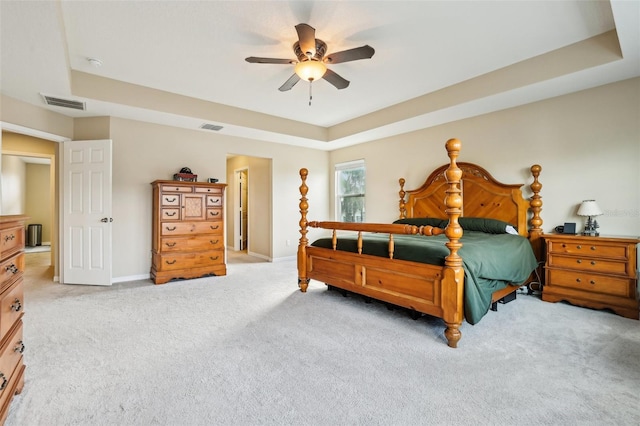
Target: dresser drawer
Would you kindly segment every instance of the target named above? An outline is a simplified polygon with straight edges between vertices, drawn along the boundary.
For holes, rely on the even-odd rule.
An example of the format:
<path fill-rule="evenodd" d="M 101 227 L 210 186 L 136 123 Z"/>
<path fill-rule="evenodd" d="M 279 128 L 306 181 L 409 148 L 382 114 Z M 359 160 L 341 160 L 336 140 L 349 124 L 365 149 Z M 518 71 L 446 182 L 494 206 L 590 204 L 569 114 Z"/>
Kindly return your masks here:
<path fill-rule="evenodd" d="M 566 241 L 548 241 L 548 251 L 553 254 L 555 253 L 562 254 L 573 254 L 588 257 L 586 256 L 592 257 L 618 259 L 625 260 L 629 258 L 628 246 L 618 244 L 618 245 L 602 243 Z"/>
<path fill-rule="evenodd" d="M 193 188 L 192 186 L 172 185 L 163 185 L 162 187 L 162 191 L 164 192 L 185 193 L 191 193 L 193 192 Z"/>
<path fill-rule="evenodd" d="M 166 220 L 180 220 L 180 209 L 178 208 L 163 208 L 161 212 L 161 220 L 165 221 Z"/>
<path fill-rule="evenodd" d="M 196 187 L 195 190 L 196 193 L 201 193 L 218 194 L 222 195 L 222 188 L 220 187 Z"/>
<path fill-rule="evenodd" d="M 208 208 L 207 211 L 207 219 L 210 220 L 221 220 L 222 218 L 223 213 L 222 208 Z"/>
<path fill-rule="evenodd" d="M 580 290 L 588 292 L 605 294 L 624 297 L 635 297 L 635 280 L 609 276 L 585 273 L 576 271 L 560 270 L 550 269 L 548 272 L 547 282 L 549 286 L 558 286 Z"/>
<path fill-rule="evenodd" d="M 573 257 L 556 255 L 550 254 L 547 262 L 547 266 L 571 269 L 586 272 L 596 272 L 635 277 L 635 271 L 628 271 L 629 262 L 611 260 L 599 258 L 581 257 Z"/>
<path fill-rule="evenodd" d="M 165 271 L 187 269 L 213 265 L 224 264 L 224 251 L 220 250 L 215 250 L 216 251 L 190 253 L 161 254 L 156 256 L 156 269 L 159 271 Z"/>
<path fill-rule="evenodd" d="M 23 332 L 21 321 L 11 330 L 11 334 L 1 349 L 0 362 L 0 406 L 4 406 L 5 402 L 12 397 L 15 390 L 15 380 L 17 380 L 19 371 L 17 367 L 21 366 L 22 354 L 24 350 L 24 345 L 22 341 Z"/>
<path fill-rule="evenodd" d="M 24 305 L 23 288 L 23 284 L 22 279 L 18 280 L 8 289 L 0 295 L 0 336 L 4 336 L 18 320 L 22 317 Z"/>
<path fill-rule="evenodd" d="M 163 222 L 161 225 L 161 236 L 179 235 L 200 234 L 222 234 L 224 228 L 222 222 L 206 222 L 182 222 L 178 223 L 168 222 Z"/>
<path fill-rule="evenodd" d="M 211 235 L 184 237 L 162 237 L 160 250 L 164 252 L 201 251 L 216 250 L 220 250 L 224 248 L 224 239 L 222 234 L 211 234 Z"/>
<path fill-rule="evenodd" d="M 24 271 L 25 260 L 24 257 L 24 253 L 20 252 L 7 259 L 0 263 L 0 289 L 7 285 L 13 280 L 19 276 L 21 276 Z"/>
<path fill-rule="evenodd" d="M 161 197 L 161 203 L 162 207 L 169 206 L 179 207 L 181 203 L 180 200 L 181 200 L 179 195 L 177 194 L 163 194 Z"/>
<path fill-rule="evenodd" d="M 0 231 L 0 257 L 4 258 L 13 252 L 23 249 L 25 241 L 24 240 L 25 231 L 24 226 L 19 226 L 6 229 Z"/>

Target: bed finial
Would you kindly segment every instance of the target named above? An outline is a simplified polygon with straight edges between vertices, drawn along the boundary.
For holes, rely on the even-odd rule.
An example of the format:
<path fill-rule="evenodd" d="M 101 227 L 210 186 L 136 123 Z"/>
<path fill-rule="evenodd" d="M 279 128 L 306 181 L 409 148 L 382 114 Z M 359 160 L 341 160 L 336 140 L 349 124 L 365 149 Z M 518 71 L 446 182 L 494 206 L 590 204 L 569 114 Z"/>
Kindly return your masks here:
<path fill-rule="evenodd" d="M 538 260 L 542 260 L 542 243 L 541 236 L 543 232 L 542 227 L 543 221 L 540 214 L 542 209 L 542 197 L 539 195 L 543 185 L 538 180 L 542 167 L 536 163 L 530 169 L 534 180 L 533 181 L 530 186 L 533 193 L 530 203 L 532 214 L 532 216 L 529 222 L 531 226 L 529 232 L 529 237 L 536 256 Z"/>
<path fill-rule="evenodd" d="M 298 276 L 298 284 L 302 292 L 306 292 L 308 286 L 309 280 L 306 275 L 306 248 L 308 244 L 307 233 L 308 233 L 307 226 L 308 201 L 306 197 L 308 191 L 308 187 L 306 184 L 306 180 L 308 175 L 308 171 L 306 168 L 302 168 L 299 173 L 302 182 L 299 188 L 301 196 L 299 206 L 301 217 L 299 224 L 301 237 L 299 243 L 297 256 Z"/>
<path fill-rule="evenodd" d="M 400 198 L 399 203 L 399 208 L 400 214 L 399 218 L 402 219 L 406 218 L 406 207 L 405 198 L 406 192 L 404 191 L 405 179 L 400 177 L 399 181 L 400 189 L 399 194 Z"/>

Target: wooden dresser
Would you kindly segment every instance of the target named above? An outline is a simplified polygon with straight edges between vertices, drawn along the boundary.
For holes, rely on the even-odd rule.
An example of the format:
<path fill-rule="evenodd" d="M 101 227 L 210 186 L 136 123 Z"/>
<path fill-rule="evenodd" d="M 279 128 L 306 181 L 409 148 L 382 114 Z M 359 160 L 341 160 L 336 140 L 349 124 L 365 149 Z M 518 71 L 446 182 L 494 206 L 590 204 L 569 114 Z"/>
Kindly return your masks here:
<path fill-rule="evenodd" d="M 174 279 L 187 279 L 213 275 L 226 275 L 226 269 L 224 235 L 224 193 L 226 184 L 217 184 L 163 180 L 153 181 L 153 229 L 151 277 L 155 284 L 162 284 Z"/>
<path fill-rule="evenodd" d="M 22 319 L 24 306 L 23 289 L 23 276 L 25 264 L 24 248 L 25 244 L 25 216 L 15 215 L 13 216 L 0 216 L 0 341 L 0 424 L 3 424 L 7 416 L 9 405 L 14 395 L 22 391 L 24 384 L 24 376 L 25 366 L 23 360 L 24 345 L 22 340 L 23 332 L 23 324 Z"/>
<path fill-rule="evenodd" d="M 620 315 L 639 320 L 639 307 L 637 293 L 637 245 L 640 239 L 629 237 L 618 237 L 567 235 L 545 235 L 547 251 L 546 264 L 546 280 L 542 294 L 542 299 L 551 302 L 563 300 L 577 305 L 600 309 L 608 308 Z"/>

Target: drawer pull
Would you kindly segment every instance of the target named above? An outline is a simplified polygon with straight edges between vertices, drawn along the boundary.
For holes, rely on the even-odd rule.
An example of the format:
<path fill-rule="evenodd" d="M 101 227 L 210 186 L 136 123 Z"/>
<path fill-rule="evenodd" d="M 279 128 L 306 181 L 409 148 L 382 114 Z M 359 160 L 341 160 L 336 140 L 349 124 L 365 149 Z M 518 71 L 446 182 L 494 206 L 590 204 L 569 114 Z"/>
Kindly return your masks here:
<path fill-rule="evenodd" d="M 11 240 L 15 239 L 15 234 L 13 234 L 5 236 L 5 242 L 11 241 Z"/>
<path fill-rule="evenodd" d="M 577 277 L 576 282 L 581 283 L 581 279 L 579 277 L 578 279 Z"/>
<path fill-rule="evenodd" d="M 174 212 L 166 212 L 165 215 L 171 217 L 175 216 L 176 214 L 175 210 Z"/>
<path fill-rule="evenodd" d="M 213 262 L 214 261 L 219 259 L 219 256 L 214 257 L 210 256 L 210 258 Z"/>
<path fill-rule="evenodd" d="M 213 230 L 217 230 L 219 227 L 219 225 L 214 226 L 216 227 L 210 225 L 210 228 Z"/>
<path fill-rule="evenodd" d="M 591 261 L 590 264 L 592 265 L 596 265 L 596 261 Z"/>
<path fill-rule="evenodd" d="M 582 248 L 581 245 L 577 245 L 576 247 L 577 249 L 581 249 Z"/>
<path fill-rule="evenodd" d="M 578 264 L 581 264 L 582 262 L 581 258 L 580 260 L 579 258 L 577 261 Z"/>
<path fill-rule="evenodd" d="M 6 271 L 8 271 L 14 274 L 15 274 L 19 272 L 19 268 L 14 264 L 12 264 L 6 267 Z"/>
<path fill-rule="evenodd" d="M 167 197 L 165 197 L 165 201 L 170 203 L 174 203 L 173 202 L 177 201 L 177 198 L 175 197 L 171 199 L 170 199 Z"/>
<path fill-rule="evenodd" d="M 175 242 L 166 242 L 165 244 L 169 247 L 175 247 L 177 243 Z"/>
<path fill-rule="evenodd" d="M 211 212 L 209 213 L 213 216 L 218 216 L 220 212 L 216 211 L 217 212 Z"/>
<path fill-rule="evenodd" d="M 0 379 L 2 382 L 0 385 L 0 391 L 4 390 L 6 387 L 8 383 L 8 378 L 3 374 L 5 373 L 0 372 Z"/>
<path fill-rule="evenodd" d="M 596 248 L 595 246 L 591 246 L 590 248 L 593 252 L 594 250 L 595 252 Z"/>
<path fill-rule="evenodd" d="M 213 245 L 217 244 L 219 241 L 220 240 L 214 240 L 216 241 L 210 240 L 210 243 Z"/>
<path fill-rule="evenodd" d="M 177 227 L 176 226 L 170 227 L 168 227 L 168 226 L 164 228 L 168 231 L 173 231 L 177 229 Z"/>
<path fill-rule="evenodd" d="M 18 312 L 22 310 L 22 305 L 20 300 L 16 298 L 14 302 L 10 307 L 12 311 Z"/>
<path fill-rule="evenodd" d="M 14 352 L 17 352 L 21 354 L 24 353 L 25 347 L 25 346 L 22 340 L 20 341 L 19 341 L 14 349 Z"/>
<path fill-rule="evenodd" d="M 596 284 L 595 280 L 590 280 L 590 284 L 595 285 Z"/>
<path fill-rule="evenodd" d="M 176 263 L 178 261 L 174 259 L 173 261 L 165 261 L 168 265 L 172 265 Z"/>

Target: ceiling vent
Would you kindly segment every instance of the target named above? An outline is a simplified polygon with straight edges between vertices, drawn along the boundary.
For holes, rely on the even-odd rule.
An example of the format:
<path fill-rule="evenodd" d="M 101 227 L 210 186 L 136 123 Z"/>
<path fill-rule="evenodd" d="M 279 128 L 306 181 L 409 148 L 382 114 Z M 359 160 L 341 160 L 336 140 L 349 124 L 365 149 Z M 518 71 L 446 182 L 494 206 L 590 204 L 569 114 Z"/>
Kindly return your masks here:
<path fill-rule="evenodd" d="M 202 129 L 214 131 L 218 131 L 222 129 L 223 127 L 223 126 L 211 124 L 203 124 L 199 127 Z"/>
<path fill-rule="evenodd" d="M 74 109 L 79 110 L 86 110 L 86 106 L 85 102 L 75 100 L 65 99 L 57 97 L 50 96 L 42 94 L 46 104 L 48 105 Z"/>

